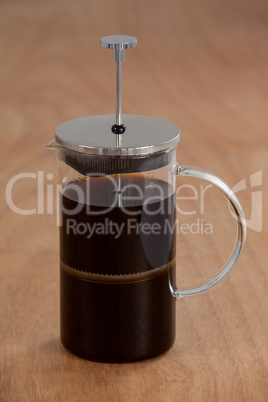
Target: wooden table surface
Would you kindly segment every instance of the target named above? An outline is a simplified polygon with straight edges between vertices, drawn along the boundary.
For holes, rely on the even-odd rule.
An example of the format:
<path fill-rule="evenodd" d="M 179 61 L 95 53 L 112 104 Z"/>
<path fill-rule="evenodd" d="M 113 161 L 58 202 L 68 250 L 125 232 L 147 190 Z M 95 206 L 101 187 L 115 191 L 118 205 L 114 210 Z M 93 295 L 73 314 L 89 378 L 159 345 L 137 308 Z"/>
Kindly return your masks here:
<path fill-rule="evenodd" d="M 165 1 L 119 0 L 12 1 L 2 0 L 0 4 L 0 81 L 1 173 L 0 380 L 0 401 L 9 401 L 268 401 L 268 331 L 267 208 L 267 189 L 264 184 L 268 171 L 267 135 L 268 119 L 268 1 L 197 1 L 169 0 Z M 86 115 L 115 113 L 115 66 L 110 52 L 98 46 L 100 37 L 117 33 L 138 36 L 138 47 L 127 52 L 123 68 L 123 113 L 156 116 L 173 122 L 182 128 L 181 142 L 178 152 L 178 162 L 207 169 L 219 175 L 232 187 L 240 182 L 238 195 L 249 223 L 247 242 L 233 272 L 215 289 L 198 297 L 186 298 L 177 302 L 177 335 L 174 347 L 162 357 L 133 364 L 100 364 L 81 359 L 66 351 L 59 341 L 59 298 L 58 231 L 54 214 L 42 213 L 25 216 L 12 211 L 5 197 L 6 186 L 15 175 L 27 172 L 30 176 L 15 183 L 12 195 L 14 204 L 23 210 L 37 208 L 37 172 L 44 177 L 44 195 L 39 187 L 39 202 L 48 192 L 48 185 L 52 183 L 54 196 L 57 180 L 57 165 L 42 145 L 54 134 L 55 127 L 67 120 Z M 179 234 L 177 239 L 178 285 L 182 287 L 197 284 L 217 271 L 232 249 L 236 233 L 234 220 L 229 214 L 226 201 L 216 190 L 207 191 L 204 216 L 201 212 L 179 218 L 180 222 L 194 223 L 198 219 L 213 223 L 213 235 Z M 200 184 L 180 178 L 180 184 Z M 183 209 L 198 207 L 198 203 L 189 205 L 183 204 Z M 50 172 L 55 178 L 51 181 L 47 176 Z"/>

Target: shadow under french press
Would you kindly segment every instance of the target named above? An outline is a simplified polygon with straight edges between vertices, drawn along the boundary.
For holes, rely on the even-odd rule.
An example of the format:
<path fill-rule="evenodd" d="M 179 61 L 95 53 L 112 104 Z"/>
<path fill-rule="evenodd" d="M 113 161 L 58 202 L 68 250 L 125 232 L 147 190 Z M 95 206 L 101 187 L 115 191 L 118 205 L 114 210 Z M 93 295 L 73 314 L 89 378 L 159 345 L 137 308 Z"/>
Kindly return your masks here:
<path fill-rule="evenodd" d="M 48 352 L 52 354 L 63 355 L 69 353 L 64 347 L 61 342 L 59 337 L 57 338 L 53 338 L 45 342 L 41 347 L 42 350 Z"/>
<path fill-rule="evenodd" d="M 101 362 L 83 358 L 72 353 L 65 348 L 61 341 L 59 337 L 55 338 L 49 340 L 42 344 L 40 348 L 42 352 L 48 353 L 54 355 L 60 355 L 64 358 L 69 358 L 77 360 L 77 362 L 81 361 L 82 362 L 94 363 L 102 365 L 108 365 L 112 367 L 121 366 L 125 365 L 129 366 L 133 365 L 134 366 L 140 365 L 141 366 L 151 363 L 157 363 L 166 358 L 172 353 L 173 348 L 162 354 L 156 357 L 135 362 L 117 363 L 112 363 Z"/>

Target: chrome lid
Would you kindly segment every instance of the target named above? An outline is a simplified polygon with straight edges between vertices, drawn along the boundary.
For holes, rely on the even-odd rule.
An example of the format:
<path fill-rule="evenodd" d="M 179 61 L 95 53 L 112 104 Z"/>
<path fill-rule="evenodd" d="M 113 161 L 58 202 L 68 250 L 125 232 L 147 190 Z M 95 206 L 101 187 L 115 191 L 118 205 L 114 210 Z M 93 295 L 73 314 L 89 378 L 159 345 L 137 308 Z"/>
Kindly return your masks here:
<path fill-rule="evenodd" d="M 138 156 L 153 154 L 153 153 L 166 151 L 176 146 L 180 140 L 180 129 L 174 124 L 165 120 L 153 117 L 134 115 L 123 115 L 124 123 L 126 127 L 126 131 L 122 136 L 122 142 L 120 147 L 116 147 L 116 135 L 110 130 L 115 120 L 115 115 L 98 115 L 96 116 L 83 117 L 68 121 L 57 127 L 56 132 L 56 139 L 57 143 L 68 149 L 79 152 L 93 155 L 114 156 L 129 156 L 133 155 Z"/>

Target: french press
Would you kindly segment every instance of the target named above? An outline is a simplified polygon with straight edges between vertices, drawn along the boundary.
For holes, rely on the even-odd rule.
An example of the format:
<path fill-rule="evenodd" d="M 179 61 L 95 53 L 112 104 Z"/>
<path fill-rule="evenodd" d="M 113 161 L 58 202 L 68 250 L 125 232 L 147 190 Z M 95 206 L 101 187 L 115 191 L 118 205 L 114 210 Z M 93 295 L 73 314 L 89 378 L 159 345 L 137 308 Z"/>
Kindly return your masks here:
<path fill-rule="evenodd" d="M 180 166 L 176 159 L 176 149 L 180 140 L 180 130 L 176 125 L 158 118 L 132 115 L 122 115 L 121 90 L 121 73 L 126 49 L 137 46 L 137 38 L 117 35 L 101 38 L 101 46 L 113 50 L 113 57 L 116 62 L 116 114 L 84 117 L 65 122 L 56 129 L 56 136 L 46 144 L 47 148 L 55 150 L 59 164 L 61 181 L 60 202 L 61 219 L 60 232 L 60 297 L 61 339 L 64 346 L 73 353 L 87 359 L 104 362 L 132 362 L 158 356 L 172 347 L 175 337 L 175 305 L 176 299 L 201 293 L 214 287 L 229 273 L 236 261 L 246 234 L 244 214 L 238 199 L 231 190 L 221 179 L 206 171 Z M 238 228 L 235 248 L 232 255 L 223 268 L 208 282 L 196 288 L 181 290 L 176 288 L 176 180 L 177 176 L 189 176 L 203 179 L 216 185 L 230 201 L 236 215 Z"/>

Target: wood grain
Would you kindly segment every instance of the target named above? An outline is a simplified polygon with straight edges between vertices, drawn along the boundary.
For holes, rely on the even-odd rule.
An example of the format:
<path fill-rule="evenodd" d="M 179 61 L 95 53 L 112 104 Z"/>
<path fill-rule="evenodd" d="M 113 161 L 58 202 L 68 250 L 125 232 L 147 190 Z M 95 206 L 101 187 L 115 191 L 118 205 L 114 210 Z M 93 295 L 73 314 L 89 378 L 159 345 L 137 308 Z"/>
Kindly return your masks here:
<path fill-rule="evenodd" d="M 0 401 L 7 401 L 238 401 L 268 401 L 268 331 L 267 208 L 267 187 L 250 188 L 250 175 L 261 170 L 265 181 L 268 171 L 267 133 L 268 111 L 268 7 L 266 1 L 215 1 L 210 0 L 186 2 L 182 0 L 90 1 L 0 1 L 0 81 L 1 220 L 0 363 Z M 6 185 L 13 176 L 22 172 L 53 174 L 56 182 L 57 164 L 43 148 L 43 143 L 54 134 L 55 127 L 64 121 L 81 116 L 114 112 L 114 64 L 110 53 L 99 46 L 99 37 L 120 32 L 139 37 L 138 47 L 128 52 L 123 68 L 123 112 L 156 116 L 169 120 L 181 127 L 182 135 L 178 155 L 179 162 L 209 169 L 219 175 L 232 186 L 244 179 L 248 188 L 238 193 L 247 217 L 251 216 L 251 191 L 263 191 L 262 232 L 248 230 L 247 243 L 233 273 L 217 288 L 199 297 L 183 299 L 177 303 L 177 338 L 174 347 L 162 357 L 134 364 L 111 365 L 89 362 L 72 355 L 62 347 L 59 338 L 58 236 L 54 214 L 21 216 L 11 211 L 5 200 Z M 231 250 L 235 233 L 225 202 L 213 191 L 206 201 L 206 219 L 214 224 L 214 236 L 178 236 L 178 278 L 180 287 L 196 284 L 215 272 Z M 35 208 L 37 203 L 36 180 L 27 179 L 14 187 L 14 200 L 22 208 Z M 262 212 L 259 200 L 254 210 Z M 51 183 L 45 176 L 45 185 Z"/>

